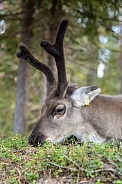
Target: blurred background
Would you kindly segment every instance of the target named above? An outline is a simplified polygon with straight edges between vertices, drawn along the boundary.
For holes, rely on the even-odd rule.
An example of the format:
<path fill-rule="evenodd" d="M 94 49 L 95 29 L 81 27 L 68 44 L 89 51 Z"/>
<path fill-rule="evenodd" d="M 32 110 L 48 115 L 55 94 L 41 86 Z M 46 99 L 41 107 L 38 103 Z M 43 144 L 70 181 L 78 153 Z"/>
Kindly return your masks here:
<path fill-rule="evenodd" d="M 19 60 L 16 56 L 16 52 L 18 48 L 18 43 L 22 42 L 26 44 L 36 58 L 45 63 L 52 69 L 55 75 L 56 75 L 55 63 L 53 58 L 46 53 L 40 46 L 40 42 L 43 40 L 49 40 L 50 42 L 54 42 L 59 24 L 63 17 L 69 19 L 69 24 L 64 41 L 64 47 L 66 64 L 67 76 L 69 83 L 77 83 L 79 87 L 87 85 L 97 85 L 102 89 L 102 93 L 113 95 L 122 93 L 122 0 L 74 0 L 76 1 L 51 0 L 0 0 L 0 136 L 4 137 L 12 134 L 12 132 L 17 132 L 21 134 L 28 134 L 33 127 L 35 123 L 39 118 L 42 105 L 45 99 L 47 87 L 46 80 L 42 73 L 30 66 L 24 60 Z"/>

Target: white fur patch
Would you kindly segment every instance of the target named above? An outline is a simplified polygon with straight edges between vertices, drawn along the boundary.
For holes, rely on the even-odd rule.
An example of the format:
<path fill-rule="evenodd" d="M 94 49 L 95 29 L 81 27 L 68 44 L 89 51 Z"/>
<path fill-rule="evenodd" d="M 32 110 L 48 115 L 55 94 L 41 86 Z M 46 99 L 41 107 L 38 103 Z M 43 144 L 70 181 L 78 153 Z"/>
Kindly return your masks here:
<path fill-rule="evenodd" d="M 82 106 L 89 105 L 89 104 L 101 91 L 101 89 L 99 88 L 95 90 L 91 91 L 88 93 L 85 92 L 85 89 L 88 87 L 83 87 L 78 89 L 71 95 L 71 99 L 73 100 L 75 106 L 78 107 Z"/>
<path fill-rule="evenodd" d="M 82 140 L 84 142 L 90 142 L 102 144 L 105 140 L 105 138 L 100 137 L 95 131 L 91 130 L 91 132 L 85 133 L 86 131 L 85 132 L 85 127 L 82 127 L 82 133 L 80 129 L 79 133 L 78 131 L 75 136 L 80 140 Z"/>

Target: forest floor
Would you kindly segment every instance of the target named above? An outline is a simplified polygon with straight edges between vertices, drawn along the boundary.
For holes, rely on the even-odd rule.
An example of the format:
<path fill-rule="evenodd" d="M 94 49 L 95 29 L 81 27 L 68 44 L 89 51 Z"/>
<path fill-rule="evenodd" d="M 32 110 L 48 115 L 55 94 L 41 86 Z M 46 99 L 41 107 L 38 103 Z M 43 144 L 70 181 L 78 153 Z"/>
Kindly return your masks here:
<path fill-rule="evenodd" d="M 116 184 L 122 184 L 122 145 L 118 146 L 112 142 L 109 144 L 102 144 L 102 145 L 90 143 L 85 144 L 74 142 L 74 139 L 68 144 L 61 144 L 53 145 L 47 142 L 43 146 L 39 146 L 35 148 L 28 145 L 27 142 L 27 137 L 23 137 L 19 135 L 16 135 L 9 138 L 1 138 L 0 141 L 1 142 L 0 147 L 0 184 L 61 184 L 101 184 L 105 183 L 107 184 L 111 183 Z"/>

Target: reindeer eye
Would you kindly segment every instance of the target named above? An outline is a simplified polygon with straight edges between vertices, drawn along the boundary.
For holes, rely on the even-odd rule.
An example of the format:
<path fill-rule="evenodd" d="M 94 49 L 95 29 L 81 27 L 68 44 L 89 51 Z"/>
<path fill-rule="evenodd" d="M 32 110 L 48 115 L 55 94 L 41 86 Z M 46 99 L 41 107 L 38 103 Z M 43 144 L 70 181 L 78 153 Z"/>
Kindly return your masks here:
<path fill-rule="evenodd" d="M 66 110 L 66 106 L 62 104 L 63 105 L 58 105 L 55 110 L 55 115 L 58 114 L 59 115 L 63 115 L 64 114 Z"/>

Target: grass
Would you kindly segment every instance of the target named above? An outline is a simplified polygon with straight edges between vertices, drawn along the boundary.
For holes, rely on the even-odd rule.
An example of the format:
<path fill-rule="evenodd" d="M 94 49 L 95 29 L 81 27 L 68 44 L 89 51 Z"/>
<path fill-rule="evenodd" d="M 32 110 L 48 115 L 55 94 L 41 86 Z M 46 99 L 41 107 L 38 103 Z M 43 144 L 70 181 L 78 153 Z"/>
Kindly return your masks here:
<path fill-rule="evenodd" d="M 73 143 L 73 140 L 70 144 L 64 145 L 60 144 L 52 145 L 48 142 L 43 145 L 36 148 L 32 147 L 27 144 L 27 138 L 17 135 L 10 138 L 0 139 L 1 144 L 0 147 L 0 176 L 1 180 L 0 183 L 7 184 L 11 183 L 14 184 L 22 184 L 20 183 L 28 184 L 43 183 L 56 184 L 65 183 L 69 184 L 80 183 L 78 184 L 85 183 L 94 183 L 98 184 L 107 183 L 122 184 L 122 146 L 118 147 L 119 146 L 112 144 L 114 143 L 108 144 L 104 144 L 102 145 L 89 143 L 85 144 Z"/>

